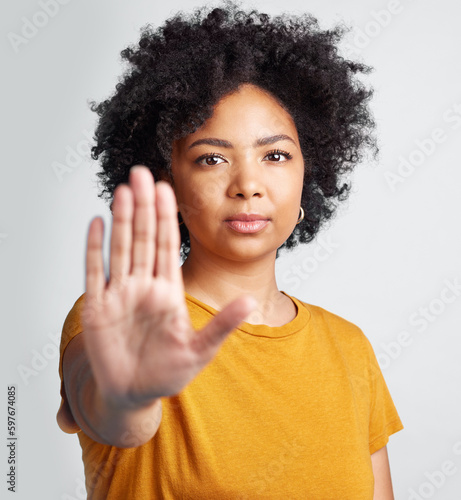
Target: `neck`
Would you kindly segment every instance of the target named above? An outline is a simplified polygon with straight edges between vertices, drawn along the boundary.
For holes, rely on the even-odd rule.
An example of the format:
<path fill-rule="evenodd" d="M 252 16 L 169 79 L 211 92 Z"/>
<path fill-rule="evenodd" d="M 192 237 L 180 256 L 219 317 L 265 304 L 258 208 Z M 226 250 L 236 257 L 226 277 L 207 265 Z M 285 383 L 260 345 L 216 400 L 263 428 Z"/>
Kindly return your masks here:
<path fill-rule="evenodd" d="M 269 324 L 273 326 L 279 326 L 293 319 L 295 312 L 295 308 L 291 300 L 278 290 L 275 275 L 275 262 L 276 252 L 271 253 L 256 260 L 248 261 L 230 261 L 202 251 L 195 253 L 192 248 L 182 268 L 185 291 L 199 300 L 219 310 L 243 294 L 250 294 L 258 301 L 258 308 L 247 318 L 247 322 L 258 324 Z"/>

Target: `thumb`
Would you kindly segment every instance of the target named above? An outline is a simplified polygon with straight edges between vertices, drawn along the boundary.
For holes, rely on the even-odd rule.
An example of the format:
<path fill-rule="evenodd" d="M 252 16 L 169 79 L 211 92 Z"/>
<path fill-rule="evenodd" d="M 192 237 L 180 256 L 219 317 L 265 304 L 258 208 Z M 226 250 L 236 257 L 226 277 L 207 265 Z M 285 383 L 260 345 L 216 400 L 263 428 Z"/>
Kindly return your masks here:
<path fill-rule="evenodd" d="M 256 300 L 251 295 L 245 295 L 235 300 L 229 304 L 204 327 L 203 329 L 196 333 L 191 343 L 194 350 L 198 353 L 210 358 L 214 355 L 229 333 L 239 325 L 257 306 Z"/>

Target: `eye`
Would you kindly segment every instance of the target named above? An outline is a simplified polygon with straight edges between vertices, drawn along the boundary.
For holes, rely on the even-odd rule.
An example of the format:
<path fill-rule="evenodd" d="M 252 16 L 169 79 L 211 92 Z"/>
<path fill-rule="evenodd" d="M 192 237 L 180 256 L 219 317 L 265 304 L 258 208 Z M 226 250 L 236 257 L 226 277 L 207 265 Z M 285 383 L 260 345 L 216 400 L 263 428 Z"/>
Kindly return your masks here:
<path fill-rule="evenodd" d="M 272 162 L 283 162 L 292 159 L 292 155 L 288 152 L 277 149 L 269 152 L 266 155 L 263 159 L 264 160 L 268 160 Z"/>
<path fill-rule="evenodd" d="M 205 154 L 196 159 L 195 162 L 196 163 L 201 165 L 214 166 L 219 164 L 225 162 L 224 158 L 222 156 L 215 154 Z"/>

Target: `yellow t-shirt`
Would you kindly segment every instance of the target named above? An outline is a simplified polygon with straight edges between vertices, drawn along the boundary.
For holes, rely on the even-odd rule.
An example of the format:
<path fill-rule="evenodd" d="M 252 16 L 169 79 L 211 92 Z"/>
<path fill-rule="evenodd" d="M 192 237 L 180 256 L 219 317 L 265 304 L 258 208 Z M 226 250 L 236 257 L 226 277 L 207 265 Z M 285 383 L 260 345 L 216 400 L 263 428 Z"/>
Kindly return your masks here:
<path fill-rule="evenodd" d="M 149 442 L 139 447 L 123 449 L 97 443 L 84 434 L 72 418 L 63 386 L 61 385 L 62 404 L 58 414 L 59 426 L 67 433 L 77 432 L 82 449 L 88 498 L 94 500 L 130 499 L 141 500 L 162 499 L 221 500 L 280 499 L 301 500 L 372 500 L 374 483 L 370 455 L 387 444 L 390 435 L 403 428 L 369 341 L 357 326 L 319 307 L 307 304 L 291 297 L 297 307 L 297 316 L 281 328 L 243 323 L 228 336 L 215 357 L 182 392 L 173 397 L 162 398 L 163 414 L 159 430 Z M 69 314 L 63 328 L 59 371 L 62 381 L 62 355 L 70 339 L 81 331 L 80 314 L 84 298 L 82 294 Z M 186 298 L 193 326 L 199 330 L 217 311 L 187 294 Z"/>

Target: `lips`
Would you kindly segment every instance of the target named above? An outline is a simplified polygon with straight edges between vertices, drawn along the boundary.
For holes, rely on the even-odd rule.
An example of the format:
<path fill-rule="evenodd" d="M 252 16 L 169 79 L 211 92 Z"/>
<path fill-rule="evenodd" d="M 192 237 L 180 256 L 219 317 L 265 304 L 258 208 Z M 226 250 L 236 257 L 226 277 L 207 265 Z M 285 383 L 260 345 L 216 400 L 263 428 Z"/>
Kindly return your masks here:
<path fill-rule="evenodd" d="M 235 220 L 244 221 L 249 221 L 266 220 L 270 220 L 270 218 L 259 214 L 258 214 L 239 213 L 227 218 L 226 221 L 231 221 Z"/>
<path fill-rule="evenodd" d="M 270 223 L 270 218 L 260 214 L 254 214 L 240 213 L 232 216 L 226 219 L 225 222 L 231 229 L 239 233 L 256 233 L 260 231 L 266 227 Z"/>

